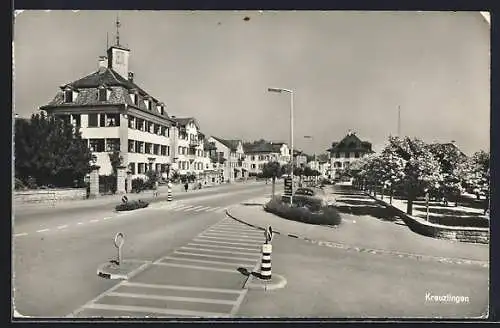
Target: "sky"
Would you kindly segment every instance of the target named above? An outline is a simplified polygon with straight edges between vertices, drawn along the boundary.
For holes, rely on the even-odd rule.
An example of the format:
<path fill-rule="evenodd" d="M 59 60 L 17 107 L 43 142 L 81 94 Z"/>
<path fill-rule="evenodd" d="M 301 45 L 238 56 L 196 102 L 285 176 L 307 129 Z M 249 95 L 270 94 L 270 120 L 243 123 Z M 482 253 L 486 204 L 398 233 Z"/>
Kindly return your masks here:
<path fill-rule="evenodd" d="M 98 56 L 105 54 L 108 34 L 110 45 L 114 43 L 116 15 L 121 18 L 120 42 L 131 49 L 129 66 L 138 85 L 165 104 L 169 115 L 196 117 L 204 134 L 230 139 L 256 140 L 261 139 L 290 142 L 290 96 L 286 94 L 268 93 L 268 86 L 294 90 L 294 146 L 307 152 L 321 153 L 352 130 L 363 140 L 371 142 L 378 152 L 390 135 L 397 135 L 398 126 L 398 105 L 401 112 L 401 134 L 422 139 L 427 142 L 449 142 L 453 140 L 467 154 L 490 148 L 490 27 L 480 12 L 275 11 L 24 11 L 16 15 L 14 25 L 14 112 L 26 118 L 54 98 L 60 86 L 95 72 L 98 66 Z"/>

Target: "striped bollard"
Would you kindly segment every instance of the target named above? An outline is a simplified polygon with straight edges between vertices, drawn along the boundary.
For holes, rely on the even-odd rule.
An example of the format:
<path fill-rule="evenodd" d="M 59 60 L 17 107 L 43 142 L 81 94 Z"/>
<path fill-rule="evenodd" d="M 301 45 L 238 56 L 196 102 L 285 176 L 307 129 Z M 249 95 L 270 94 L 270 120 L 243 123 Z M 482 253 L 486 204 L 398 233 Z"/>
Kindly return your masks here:
<path fill-rule="evenodd" d="M 172 189 L 168 189 L 167 192 L 167 201 L 172 201 Z"/>
<path fill-rule="evenodd" d="M 273 235 L 271 226 L 264 232 L 265 238 L 265 244 L 262 245 L 262 251 L 261 270 L 261 274 L 260 272 L 261 279 L 266 280 L 270 280 L 272 275 L 271 264 L 272 245 L 270 243 L 272 240 L 272 235 Z"/>

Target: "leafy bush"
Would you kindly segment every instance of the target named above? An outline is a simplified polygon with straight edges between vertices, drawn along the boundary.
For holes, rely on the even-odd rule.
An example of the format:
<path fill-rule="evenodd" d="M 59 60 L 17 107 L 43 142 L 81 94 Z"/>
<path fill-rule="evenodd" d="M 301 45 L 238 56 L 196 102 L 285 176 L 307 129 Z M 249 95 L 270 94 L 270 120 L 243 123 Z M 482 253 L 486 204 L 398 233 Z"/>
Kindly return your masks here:
<path fill-rule="evenodd" d="M 143 179 L 139 178 L 136 178 L 132 180 L 132 190 L 138 193 L 139 192 L 146 189 L 145 183 Z"/>
<path fill-rule="evenodd" d="M 266 211 L 277 215 L 286 219 L 312 224 L 323 225 L 339 225 L 341 222 L 341 217 L 338 211 L 334 207 L 326 206 L 321 206 L 316 212 L 312 207 L 307 204 L 298 207 L 296 202 L 291 206 L 287 203 L 283 202 L 279 197 L 275 197 L 268 202 L 264 207 Z"/>
<path fill-rule="evenodd" d="M 463 216 L 449 217 L 445 216 L 441 217 L 435 216 L 430 216 L 428 220 L 432 223 L 444 225 L 448 226 L 469 227 L 476 227 L 489 228 L 489 220 L 485 218 L 481 217 L 469 216 Z"/>
<path fill-rule="evenodd" d="M 128 211 L 143 208 L 147 207 L 149 204 L 150 203 L 140 200 L 136 201 L 131 201 L 117 205 L 115 208 L 116 211 Z"/>

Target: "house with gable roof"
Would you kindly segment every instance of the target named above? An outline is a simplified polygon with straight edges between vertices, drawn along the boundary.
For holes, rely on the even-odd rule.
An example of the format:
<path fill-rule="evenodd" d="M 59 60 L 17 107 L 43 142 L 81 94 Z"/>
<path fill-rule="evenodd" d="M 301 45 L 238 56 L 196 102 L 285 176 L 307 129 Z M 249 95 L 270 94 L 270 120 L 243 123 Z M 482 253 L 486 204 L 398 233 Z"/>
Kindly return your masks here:
<path fill-rule="evenodd" d="M 227 181 L 232 182 L 239 179 L 248 178 L 248 169 L 247 164 L 245 161 L 245 155 L 242 141 L 237 139 L 224 139 L 220 137 L 212 136 L 207 140 L 211 145 L 211 151 L 209 155 L 212 159 L 213 162 L 217 163 L 217 168 L 219 172 L 220 181 Z"/>
<path fill-rule="evenodd" d="M 244 149 L 244 151 L 248 165 L 250 175 L 256 175 L 263 172 L 262 171 L 264 164 L 270 161 L 276 161 L 283 165 L 290 163 L 290 150 L 287 144 L 282 142 L 270 142 L 262 140 L 258 142 L 251 144 L 247 144 Z"/>

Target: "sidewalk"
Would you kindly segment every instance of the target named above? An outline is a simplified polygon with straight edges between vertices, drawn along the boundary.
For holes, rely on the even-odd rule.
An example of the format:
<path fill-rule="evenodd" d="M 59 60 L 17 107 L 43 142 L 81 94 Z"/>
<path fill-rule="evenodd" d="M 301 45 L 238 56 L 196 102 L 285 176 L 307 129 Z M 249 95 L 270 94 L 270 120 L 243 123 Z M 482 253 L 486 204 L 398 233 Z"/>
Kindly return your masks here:
<path fill-rule="evenodd" d="M 393 222 L 381 220 L 367 215 L 357 216 L 342 213 L 343 224 L 335 228 L 325 226 L 313 225 L 284 219 L 272 214 L 265 212 L 262 206 L 269 199 L 260 197 L 252 200 L 253 205 L 240 205 L 232 207 L 228 211 L 232 216 L 249 224 L 265 228 L 271 226 L 273 230 L 285 234 L 292 234 L 304 238 L 320 241 L 325 241 L 347 245 L 356 248 L 366 248 L 391 252 L 405 253 L 450 258 L 458 258 L 470 260 L 489 261 L 489 249 L 487 245 L 459 243 L 422 236 L 414 233 L 405 225 L 400 225 Z M 366 201 L 371 203 L 372 207 L 380 207 L 374 200 L 367 197 Z"/>
<path fill-rule="evenodd" d="M 63 201 L 51 202 L 25 203 L 13 203 L 12 206 L 14 210 L 32 210 L 50 208 L 77 208 L 81 207 L 81 208 L 105 205 L 114 204 L 116 205 L 121 203 L 122 195 L 126 195 L 129 201 L 141 199 L 150 202 L 157 200 L 166 200 L 168 187 L 165 185 L 160 185 L 158 191 L 158 198 L 154 197 L 154 190 L 148 190 L 138 193 L 129 193 L 121 195 L 102 195 L 96 198 L 90 199 L 67 200 Z M 190 185 L 187 193 L 203 193 L 212 190 L 227 187 L 234 185 L 241 185 L 246 184 L 248 185 L 263 184 L 262 182 L 247 181 L 249 182 L 240 182 L 229 184 L 222 184 L 202 186 L 202 189 L 191 189 L 193 184 Z M 172 189 L 173 195 L 186 194 L 183 184 L 175 184 Z"/>

